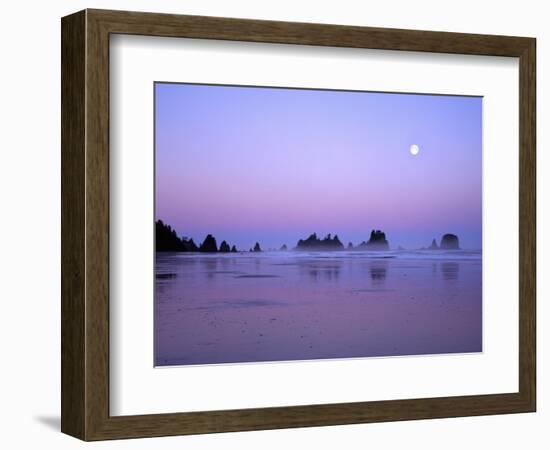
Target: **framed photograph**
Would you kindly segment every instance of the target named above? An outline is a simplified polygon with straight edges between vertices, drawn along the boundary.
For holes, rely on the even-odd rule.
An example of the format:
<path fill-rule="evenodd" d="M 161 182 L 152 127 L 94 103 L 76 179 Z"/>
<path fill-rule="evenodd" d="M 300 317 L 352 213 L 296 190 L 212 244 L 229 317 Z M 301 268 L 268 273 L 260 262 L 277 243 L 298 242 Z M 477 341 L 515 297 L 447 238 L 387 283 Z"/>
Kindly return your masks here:
<path fill-rule="evenodd" d="M 536 409 L 535 39 L 530 38 L 97 10 L 87 10 L 62 18 L 62 431 L 85 440 L 113 439 L 527 412 Z"/>

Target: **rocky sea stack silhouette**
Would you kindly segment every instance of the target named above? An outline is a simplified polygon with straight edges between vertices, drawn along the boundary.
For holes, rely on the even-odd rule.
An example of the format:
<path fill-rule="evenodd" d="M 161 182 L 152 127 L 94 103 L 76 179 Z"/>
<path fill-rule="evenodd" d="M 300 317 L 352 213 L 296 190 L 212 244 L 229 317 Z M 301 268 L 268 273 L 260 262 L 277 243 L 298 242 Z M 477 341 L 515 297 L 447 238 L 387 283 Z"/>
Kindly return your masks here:
<path fill-rule="evenodd" d="M 448 233 L 449 234 L 444 234 L 441 239 L 440 248 L 440 249 L 451 250 L 458 250 L 460 249 L 458 236 Z"/>
<path fill-rule="evenodd" d="M 216 239 L 210 234 L 208 234 L 201 245 L 200 244 L 199 251 L 201 252 L 210 253 L 214 253 L 218 251 Z"/>
<path fill-rule="evenodd" d="M 229 245 L 224 239 L 220 245 L 219 252 L 225 253 L 229 253 L 231 250 Z"/>
<path fill-rule="evenodd" d="M 439 248 L 436 242 L 435 237 L 432 241 L 431 245 L 427 248 L 431 250 L 435 250 L 439 249 Z"/>
<path fill-rule="evenodd" d="M 155 223 L 155 234 L 156 252 L 191 252 L 214 253 L 239 253 L 235 245 L 230 245 L 227 241 L 223 240 L 218 248 L 216 238 L 210 233 L 198 247 L 191 238 L 179 237 L 172 227 L 158 219 Z M 391 249 L 385 233 L 380 230 L 372 229 L 369 240 L 361 242 L 357 247 L 350 241 L 345 248 L 338 236 L 330 234 L 321 239 L 314 233 L 305 239 L 300 239 L 293 250 L 320 251 L 334 251 L 346 249 L 350 251 L 387 251 Z M 460 250 L 459 239 L 457 235 L 450 233 L 446 233 L 441 238 L 439 247 L 434 237 L 429 247 L 422 247 L 421 250 Z M 250 251 L 258 253 L 263 251 L 258 241 Z M 288 246 L 284 244 L 280 247 L 280 251 L 288 251 Z M 268 251 L 277 251 L 269 247 Z M 404 250 L 400 245 L 397 250 Z"/>
<path fill-rule="evenodd" d="M 429 246 L 420 248 L 420 250 L 460 250 L 459 239 L 457 235 L 449 233 L 442 235 L 439 246 L 435 238 L 434 238 Z"/>
<path fill-rule="evenodd" d="M 298 242 L 295 249 L 298 250 L 318 250 L 323 251 L 342 250 L 344 247 L 336 234 L 333 238 L 330 233 L 324 239 L 319 239 L 315 233 L 312 233 L 306 240 L 300 239 Z"/>
<path fill-rule="evenodd" d="M 380 230 L 372 230 L 370 235 L 369 242 L 363 242 L 356 248 L 362 250 L 371 250 L 380 251 L 389 250 L 389 242 L 387 241 L 385 233 Z"/>

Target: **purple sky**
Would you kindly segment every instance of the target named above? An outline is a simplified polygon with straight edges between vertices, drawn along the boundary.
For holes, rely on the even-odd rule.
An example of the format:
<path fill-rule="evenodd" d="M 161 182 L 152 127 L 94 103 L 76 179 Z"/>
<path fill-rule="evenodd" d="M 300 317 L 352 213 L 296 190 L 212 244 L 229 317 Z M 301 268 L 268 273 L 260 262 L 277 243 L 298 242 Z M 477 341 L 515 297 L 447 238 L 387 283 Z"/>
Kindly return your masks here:
<path fill-rule="evenodd" d="M 191 237 L 199 244 L 208 233 L 246 250 L 259 240 L 263 248 L 278 248 L 285 243 L 290 247 L 311 233 L 337 233 L 343 243 L 367 240 L 372 227 L 385 231 L 392 247 L 416 248 L 429 245 L 433 237 L 439 241 L 442 234 L 448 232 L 458 234 L 462 248 L 482 248 L 482 97 L 470 97 L 219 86 L 156 83 L 156 217 L 173 226 L 179 235 Z M 420 147 L 419 155 L 413 156 L 409 150 L 413 143 Z"/>

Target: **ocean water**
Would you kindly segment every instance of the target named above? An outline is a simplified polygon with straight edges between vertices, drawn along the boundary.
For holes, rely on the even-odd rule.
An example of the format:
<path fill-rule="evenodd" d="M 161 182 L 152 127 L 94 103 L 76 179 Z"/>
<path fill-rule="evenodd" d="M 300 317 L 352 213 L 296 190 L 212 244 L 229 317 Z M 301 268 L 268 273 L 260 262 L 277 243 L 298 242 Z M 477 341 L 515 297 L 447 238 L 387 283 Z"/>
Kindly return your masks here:
<path fill-rule="evenodd" d="M 341 252 L 273 252 L 226 254 L 176 253 L 157 253 L 155 269 L 155 366 L 208 364 L 451 353 L 482 352 L 482 265 L 481 252 L 459 251 L 375 252 Z"/>

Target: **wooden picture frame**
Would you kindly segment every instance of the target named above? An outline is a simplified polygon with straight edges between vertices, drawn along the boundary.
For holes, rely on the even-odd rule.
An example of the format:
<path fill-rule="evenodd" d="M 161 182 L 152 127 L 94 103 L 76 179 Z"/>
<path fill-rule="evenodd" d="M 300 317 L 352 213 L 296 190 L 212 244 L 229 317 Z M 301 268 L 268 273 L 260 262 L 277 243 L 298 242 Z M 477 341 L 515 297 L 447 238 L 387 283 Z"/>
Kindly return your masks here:
<path fill-rule="evenodd" d="M 536 317 L 535 313 L 536 285 L 536 204 L 535 57 L 536 41 L 532 38 L 344 26 L 99 10 L 87 10 L 62 18 L 62 419 L 62 432 L 86 440 L 114 439 L 375 422 L 525 412 L 536 411 Z M 129 416 L 109 416 L 109 35 L 118 33 L 139 35 L 376 49 L 514 57 L 519 57 L 519 134 L 520 183 L 519 200 L 519 391 L 514 393 L 264 408 Z"/>

